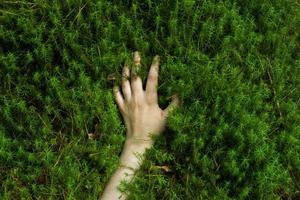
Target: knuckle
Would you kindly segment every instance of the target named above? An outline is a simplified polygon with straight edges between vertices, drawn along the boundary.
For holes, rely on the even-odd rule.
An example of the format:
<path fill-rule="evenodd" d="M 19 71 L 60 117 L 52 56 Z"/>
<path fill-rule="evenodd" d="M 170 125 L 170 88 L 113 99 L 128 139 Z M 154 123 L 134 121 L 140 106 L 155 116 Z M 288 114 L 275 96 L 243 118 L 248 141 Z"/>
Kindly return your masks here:
<path fill-rule="evenodd" d="M 123 71 L 122 76 L 122 80 L 128 80 L 129 76 L 127 72 L 125 71 Z"/>
<path fill-rule="evenodd" d="M 139 98 L 135 97 L 133 99 L 132 105 L 134 109 L 138 109 L 142 108 L 143 104 L 143 103 Z"/>
<path fill-rule="evenodd" d="M 147 103 L 150 104 L 154 104 L 155 102 L 155 96 L 152 94 L 148 94 L 147 97 Z"/>
<path fill-rule="evenodd" d="M 157 77 L 157 74 L 153 73 L 150 73 L 148 77 L 149 80 L 151 81 L 155 81 Z"/>

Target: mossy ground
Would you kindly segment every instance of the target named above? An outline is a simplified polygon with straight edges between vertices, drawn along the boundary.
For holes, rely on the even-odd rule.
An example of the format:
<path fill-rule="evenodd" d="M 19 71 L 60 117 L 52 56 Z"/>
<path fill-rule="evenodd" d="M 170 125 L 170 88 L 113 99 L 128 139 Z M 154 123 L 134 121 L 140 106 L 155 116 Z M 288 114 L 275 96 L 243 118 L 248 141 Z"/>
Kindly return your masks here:
<path fill-rule="evenodd" d="M 118 80 L 123 63 L 131 58 L 131 52 L 139 50 L 143 57 L 143 79 L 155 54 L 161 55 L 161 67 L 159 85 L 160 105 L 166 106 L 172 94 L 176 93 L 180 96 L 182 103 L 169 119 L 167 129 L 147 154 L 147 158 L 132 184 L 124 185 L 130 193 L 130 199 L 300 199 L 300 114 L 299 110 L 300 86 L 300 3 L 296 0 L 251 0 L 198 1 L 192 0 L 144 1 L 140 0 L 124 1 L 43 0 L 21 1 L 1 0 L 0 5 L 0 199 L 97 199 L 116 167 L 124 140 L 125 128 L 112 96 L 112 83 L 107 77 L 114 73 Z M 93 140 L 88 139 L 88 133 L 94 133 L 98 136 Z"/>

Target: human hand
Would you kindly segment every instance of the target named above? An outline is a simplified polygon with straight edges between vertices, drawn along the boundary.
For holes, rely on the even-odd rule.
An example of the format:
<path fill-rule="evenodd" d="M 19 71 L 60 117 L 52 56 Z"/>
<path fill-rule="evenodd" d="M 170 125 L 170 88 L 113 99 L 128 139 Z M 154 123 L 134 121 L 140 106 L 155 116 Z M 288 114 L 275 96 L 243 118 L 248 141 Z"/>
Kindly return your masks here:
<path fill-rule="evenodd" d="M 158 102 L 157 88 L 158 82 L 159 60 L 159 56 L 155 56 L 151 65 L 150 71 L 149 72 L 145 92 L 143 89 L 142 81 L 140 77 L 130 72 L 129 67 L 125 65 L 123 69 L 122 76 L 122 94 L 119 86 L 115 86 L 114 89 L 115 98 L 120 111 L 122 115 L 127 129 L 126 140 L 130 140 L 135 143 L 152 142 L 150 135 L 158 135 L 165 129 L 166 119 L 169 113 L 174 107 L 178 105 L 179 101 L 177 96 L 173 96 L 172 101 L 168 107 L 163 110 L 159 107 Z M 134 54 L 134 67 L 138 70 L 141 66 L 141 58 L 139 52 L 135 51 Z"/>
<path fill-rule="evenodd" d="M 115 172 L 108 183 L 100 200 L 121 199 L 126 199 L 126 194 L 122 194 L 118 188 L 122 180 L 128 182 L 132 180 L 135 170 L 139 169 L 141 159 L 146 150 L 153 145 L 151 134 L 158 135 L 164 130 L 166 123 L 166 119 L 169 113 L 179 102 L 177 97 L 173 96 L 172 102 L 167 108 L 163 110 L 159 107 L 158 102 L 157 87 L 158 81 L 159 57 L 155 55 L 149 73 L 145 92 L 143 89 L 142 81 L 140 77 L 129 70 L 128 66 L 124 65 L 122 76 L 122 93 L 118 86 L 114 86 L 114 93 L 117 104 L 122 115 L 127 129 L 126 140 L 120 158 L 119 168 Z M 138 52 L 134 52 L 134 67 L 132 71 L 135 71 L 141 67 L 141 59 Z"/>

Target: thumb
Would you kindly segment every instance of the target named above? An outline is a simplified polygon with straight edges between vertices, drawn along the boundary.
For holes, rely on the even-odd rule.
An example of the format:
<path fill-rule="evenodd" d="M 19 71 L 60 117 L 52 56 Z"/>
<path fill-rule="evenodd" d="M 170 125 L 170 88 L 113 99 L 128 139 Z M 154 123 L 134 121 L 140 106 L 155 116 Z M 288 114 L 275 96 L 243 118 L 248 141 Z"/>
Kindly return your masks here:
<path fill-rule="evenodd" d="M 172 98 L 172 100 L 168 107 L 164 110 L 166 116 L 170 115 L 168 114 L 170 113 L 176 108 L 178 107 L 180 102 L 178 96 L 176 95 L 174 95 L 170 98 Z"/>

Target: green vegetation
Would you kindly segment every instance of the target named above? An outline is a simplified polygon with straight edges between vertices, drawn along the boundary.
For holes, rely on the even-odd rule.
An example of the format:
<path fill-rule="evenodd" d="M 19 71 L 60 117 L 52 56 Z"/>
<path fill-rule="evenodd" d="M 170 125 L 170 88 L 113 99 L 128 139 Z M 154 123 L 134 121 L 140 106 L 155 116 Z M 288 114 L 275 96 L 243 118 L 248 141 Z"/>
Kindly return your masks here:
<path fill-rule="evenodd" d="M 53 1 L 33 0 L 1 0 L 0 7 L 0 199 L 97 199 L 116 167 L 124 140 L 125 128 L 112 95 L 111 74 L 115 74 L 118 82 L 123 62 L 131 58 L 133 50 L 139 50 L 143 57 L 143 78 L 149 67 L 153 55 L 160 54 L 162 63 L 160 75 L 159 100 L 162 107 L 167 105 L 172 94 L 178 93 L 183 103 L 168 120 L 168 128 L 156 142 L 155 147 L 147 152 L 147 158 L 132 184 L 123 185 L 131 199 L 300 199 L 300 9 L 299 0 L 226 0 L 222 1 L 208 0 L 176 0 L 170 1 L 134 0 L 130 1 L 80 0 Z M 89 132 L 98 135 L 95 139 L 88 139 Z"/>

